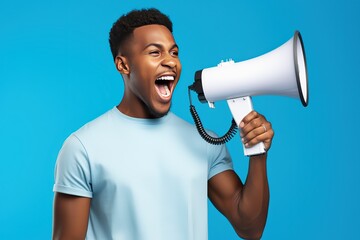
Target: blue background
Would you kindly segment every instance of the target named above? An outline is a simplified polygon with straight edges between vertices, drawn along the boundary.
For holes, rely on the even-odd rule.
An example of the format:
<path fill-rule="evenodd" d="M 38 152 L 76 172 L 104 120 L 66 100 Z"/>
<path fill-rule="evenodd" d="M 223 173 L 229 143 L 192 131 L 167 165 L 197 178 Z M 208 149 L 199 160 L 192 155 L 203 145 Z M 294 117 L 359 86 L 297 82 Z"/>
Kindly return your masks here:
<path fill-rule="evenodd" d="M 360 135 L 358 97 L 359 79 L 360 1 L 337 1 L 331 0 L 257 1 L 230 0 L 214 1 L 109 1 L 33 1 L 16 0 L 0 2 L 0 165 L 0 239 L 50 239 L 52 225 L 53 173 L 56 156 L 65 138 L 80 126 L 114 106 L 120 101 L 123 90 L 122 80 L 114 67 L 108 44 L 108 32 L 113 22 L 122 14 L 134 8 L 156 7 L 168 14 L 174 22 L 174 34 L 180 47 L 180 55 L 183 65 L 183 74 L 174 97 L 173 111 L 190 122 L 187 86 L 192 83 L 194 72 L 199 69 L 215 66 L 220 60 L 230 58 L 240 61 L 263 54 L 277 47 L 292 37 L 294 30 L 300 30 L 304 40 L 308 64 L 310 102 L 307 108 L 302 107 L 300 101 L 285 97 L 271 96 L 254 97 L 255 109 L 265 115 L 272 123 L 276 133 L 268 160 L 268 173 L 271 191 L 270 209 L 263 239 L 355 239 L 358 233 L 360 208 L 359 170 L 360 171 L 358 139 Z M 215 110 L 194 101 L 206 127 L 212 129 L 221 134 L 228 128 L 231 116 L 225 103 L 219 102 Z M 209 215 L 209 239 L 238 239 L 228 222 L 210 204 Z M 234 138 L 228 146 L 234 160 L 237 171 L 244 181 L 246 177 L 248 160 L 243 155 L 239 140 Z"/>

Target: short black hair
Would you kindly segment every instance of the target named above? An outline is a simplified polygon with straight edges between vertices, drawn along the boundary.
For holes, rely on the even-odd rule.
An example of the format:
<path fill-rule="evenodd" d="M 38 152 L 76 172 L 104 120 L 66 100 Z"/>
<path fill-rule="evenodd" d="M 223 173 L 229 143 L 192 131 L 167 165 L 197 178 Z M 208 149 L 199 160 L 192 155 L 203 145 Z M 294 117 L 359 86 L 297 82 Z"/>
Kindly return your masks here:
<path fill-rule="evenodd" d="M 118 54 L 121 46 L 126 39 L 131 36 L 135 28 L 147 25 L 155 24 L 162 25 L 168 28 L 169 31 L 172 32 L 172 23 L 169 17 L 162 13 L 158 9 L 152 8 L 147 9 L 133 10 L 128 13 L 121 16 L 113 25 L 110 31 L 109 36 L 109 41 L 111 50 L 114 60 Z"/>

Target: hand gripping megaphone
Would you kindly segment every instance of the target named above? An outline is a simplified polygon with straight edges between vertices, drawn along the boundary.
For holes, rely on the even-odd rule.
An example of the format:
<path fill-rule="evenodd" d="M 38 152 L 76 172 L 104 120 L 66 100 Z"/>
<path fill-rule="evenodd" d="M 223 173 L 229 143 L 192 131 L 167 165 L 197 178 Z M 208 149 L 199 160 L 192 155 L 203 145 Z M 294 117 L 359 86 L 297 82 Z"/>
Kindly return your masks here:
<path fill-rule="evenodd" d="M 303 42 L 299 31 L 296 31 L 293 37 L 279 47 L 261 56 L 240 62 L 235 62 L 231 60 L 219 63 L 216 67 L 206 68 L 195 72 L 195 80 L 193 84 L 189 86 L 190 110 L 200 135 L 208 142 L 214 144 L 222 144 L 230 140 L 234 134 L 241 121 L 247 114 L 253 110 L 251 96 L 264 95 L 281 95 L 300 99 L 305 108 L 308 104 L 308 82 L 306 60 Z M 233 123 L 229 130 L 223 137 L 215 138 L 207 134 L 203 127 L 194 107 L 191 102 L 190 90 L 195 91 L 198 95 L 198 99 L 202 102 L 208 102 L 210 108 L 214 108 L 214 102 L 226 99 L 233 117 Z M 263 142 L 248 148 L 244 147 L 244 154 L 248 156 L 260 154 L 266 152 Z"/>

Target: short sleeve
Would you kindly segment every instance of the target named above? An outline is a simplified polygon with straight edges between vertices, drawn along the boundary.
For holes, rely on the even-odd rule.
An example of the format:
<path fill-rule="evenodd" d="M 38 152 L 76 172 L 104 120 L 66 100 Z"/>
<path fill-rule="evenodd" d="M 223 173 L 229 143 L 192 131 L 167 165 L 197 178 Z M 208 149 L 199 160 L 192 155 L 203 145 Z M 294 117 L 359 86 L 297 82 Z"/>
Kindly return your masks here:
<path fill-rule="evenodd" d="M 213 176 L 226 170 L 232 170 L 233 168 L 233 164 L 230 156 L 225 144 L 221 144 L 223 145 L 209 145 L 209 151 L 208 149 L 210 159 L 209 164 L 208 179 L 212 178 Z"/>
<path fill-rule="evenodd" d="M 55 169 L 55 183 L 53 189 L 54 192 L 58 192 L 73 195 L 87 197 L 92 198 L 92 192 L 91 171 L 89 161 L 86 150 L 79 139 L 72 133 L 65 141 L 60 151 L 56 162 Z"/>

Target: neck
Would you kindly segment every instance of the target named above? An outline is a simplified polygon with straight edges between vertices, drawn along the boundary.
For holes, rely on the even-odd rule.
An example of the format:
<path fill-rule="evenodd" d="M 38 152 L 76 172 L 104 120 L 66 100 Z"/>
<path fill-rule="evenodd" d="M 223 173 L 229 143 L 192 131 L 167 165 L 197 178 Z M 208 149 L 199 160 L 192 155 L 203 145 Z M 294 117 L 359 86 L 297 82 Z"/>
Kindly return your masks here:
<path fill-rule="evenodd" d="M 160 118 L 166 115 L 168 112 L 164 113 L 166 114 L 153 113 L 144 103 L 140 108 L 132 107 L 134 106 L 130 107 L 128 106 L 130 105 L 126 104 L 126 101 L 122 100 L 118 106 L 117 104 L 117 109 L 122 113 L 130 117 L 137 118 L 149 119 L 153 119 Z"/>

